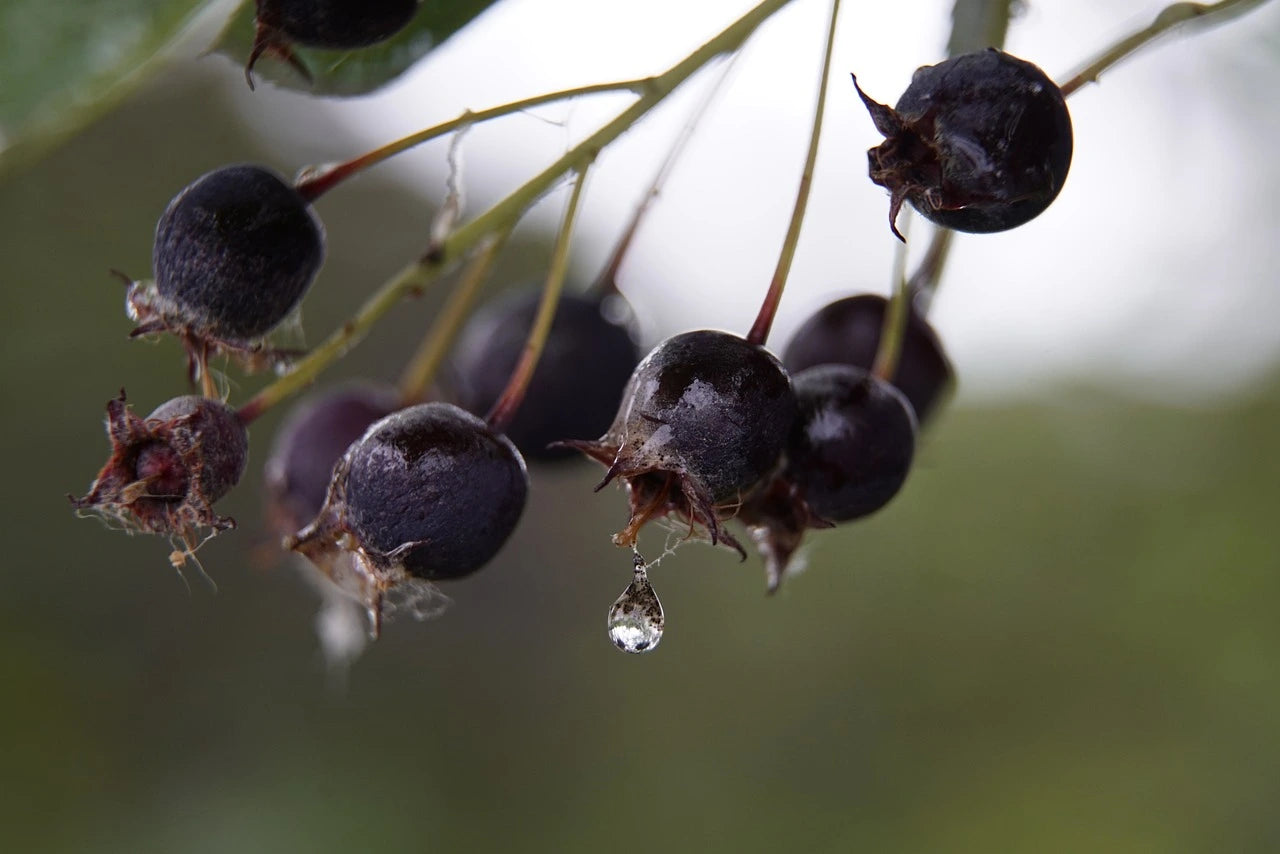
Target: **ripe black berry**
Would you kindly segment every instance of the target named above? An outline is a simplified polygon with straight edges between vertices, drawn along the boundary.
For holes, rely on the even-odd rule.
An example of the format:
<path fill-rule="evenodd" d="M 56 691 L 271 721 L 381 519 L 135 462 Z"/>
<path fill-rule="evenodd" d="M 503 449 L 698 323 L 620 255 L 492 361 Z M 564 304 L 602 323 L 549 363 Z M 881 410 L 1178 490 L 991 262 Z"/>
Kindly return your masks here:
<path fill-rule="evenodd" d="M 133 335 L 167 331 L 182 337 L 193 365 L 202 365 L 208 354 L 216 350 L 244 353 L 256 352 L 263 338 L 294 310 L 316 276 L 324 256 L 324 229 L 304 198 L 275 173 L 254 165 L 233 165 L 210 172 L 186 187 L 172 200 L 158 222 L 153 253 L 155 284 L 134 283 L 128 291 L 127 308 L 130 316 L 140 324 Z"/>
<path fill-rule="evenodd" d="M 891 192 L 890 224 L 896 234 L 895 219 L 904 199 L 931 222 L 963 232 L 997 232 L 1021 225 L 1044 211 L 1057 195 L 1066 178 L 1072 155 L 1072 127 L 1064 98 L 1058 87 L 1037 66 L 993 48 L 948 59 L 940 64 L 918 68 L 895 108 L 874 101 L 857 89 L 885 142 L 869 151 L 870 178 Z"/>
<path fill-rule="evenodd" d="M 256 0 L 257 35 L 245 71 L 252 87 L 251 71 L 258 58 L 265 52 L 273 52 L 296 66 L 304 75 L 309 76 L 291 51 L 291 44 L 333 49 L 353 49 L 367 46 L 386 40 L 404 28 L 415 15 L 418 0 Z"/>
<path fill-rule="evenodd" d="M 771 590 L 778 586 L 806 528 L 823 528 L 869 515 L 887 504 L 902 488 L 913 460 L 917 422 L 908 401 L 896 388 L 862 369 L 847 365 L 820 365 L 792 375 L 800 413 L 787 445 L 785 466 L 777 478 L 742 509 L 742 517 L 766 559 Z"/>
<path fill-rule="evenodd" d="M 599 489 L 618 476 L 624 479 L 630 498 L 631 522 L 614 540 L 621 545 L 634 545 L 640 527 L 650 518 L 671 514 L 705 527 L 713 543 L 719 540 L 742 550 L 720 526 L 721 519 L 732 515 L 745 497 L 774 472 L 798 409 L 790 380 L 778 360 L 762 348 L 730 333 L 704 330 L 679 334 L 661 343 L 635 368 L 612 426 L 600 440 L 565 442 L 609 467 Z"/>
<path fill-rule="evenodd" d="M 560 300 L 552 327 L 523 401 L 505 432 L 527 458 L 553 460 L 572 454 L 568 449 L 547 446 L 566 437 L 600 435 L 608 428 L 627 382 L 640 357 L 630 330 L 604 316 L 599 298 L 565 293 Z M 478 415 L 487 412 L 501 395 L 522 352 L 539 306 L 540 290 L 517 292 L 476 314 L 463 331 L 453 359 L 453 383 L 459 405 Z"/>
<path fill-rule="evenodd" d="M 290 547 L 310 557 L 320 569 L 367 604 L 377 626 L 382 598 L 390 589 L 412 579 L 437 580 L 459 578 L 480 569 L 497 553 L 515 527 L 524 507 L 528 485 L 523 459 L 507 437 L 492 432 L 484 421 L 449 403 L 426 403 L 402 409 L 374 423 L 347 451 L 337 465 L 325 504 L 316 519 L 288 543 Z"/>
<path fill-rule="evenodd" d="M 821 308 L 798 328 L 783 352 L 783 364 L 792 374 L 820 364 L 846 364 L 869 370 L 875 361 L 888 300 L 876 294 L 859 294 L 837 300 Z M 954 371 L 932 326 L 913 308 L 909 313 L 900 357 L 891 382 L 911 403 L 920 424 L 925 423 L 941 400 L 954 384 Z"/>
<path fill-rule="evenodd" d="M 234 520 L 215 515 L 211 506 L 239 481 L 246 465 L 248 446 L 246 429 L 234 411 L 218 400 L 197 396 L 183 396 L 164 403 L 143 420 L 130 410 L 123 395 L 107 404 L 107 428 L 113 451 L 84 498 L 71 498 L 75 508 L 92 511 L 133 531 L 174 535 L 192 549 L 202 528 L 220 531 L 234 526 Z"/>
<path fill-rule="evenodd" d="M 398 407 L 398 397 L 393 389 L 367 384 L 358 384 L 330 390 L 302 401 L 281 425 L 264 469 L 270 516 L 273 526 L 283 534 L 292 534 L 317 516 L 323 506 L 332 478 L 334 466 L 352 443 L 361 437 L 372 423 L 386 416 Z"/>

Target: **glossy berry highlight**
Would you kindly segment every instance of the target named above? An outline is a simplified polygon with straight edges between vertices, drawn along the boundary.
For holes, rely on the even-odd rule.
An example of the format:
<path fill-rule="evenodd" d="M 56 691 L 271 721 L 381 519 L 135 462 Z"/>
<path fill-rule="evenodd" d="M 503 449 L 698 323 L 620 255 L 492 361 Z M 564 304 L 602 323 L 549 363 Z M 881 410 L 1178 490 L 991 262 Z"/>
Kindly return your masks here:
<path fill-rule="evenodd" d="M 483 420 L 449 403 L 426 403 L 402 409 L 372 424 L 337 463 L 325 503 L 317 518 L 288 543 L 290 547 L 312 559 L 322 571 L 367 604 L 377 626 L 383 594 L 409 580 L 435 581 L 465 577 L 488 563 L 507 540 L 522 514 L 529 487 L 523 459 L 509 439 L 490 430 Z"/>
<path fill-rule="evenodd" d="M 894 108 L 872 100 L 853 82 L 885 142 L 868 151 L 870 179 L 891 191 L 890 223 L 895 235 L 897 214 L 904 200 L 933 223 L 960 231 L 982 233 L 1003 231 L 1025 223 L 1042 213 L 1057 196 L 1066 179 L 1072 155 L 1072 126 L 1064 97 L 1057 85 L 1034 64 L 993 48 L 952 58 L 936 65 L 920 67 Z"/>
<path fill-rule="evenodd" d="M 822 307 L 800 325 L 783 351 L 782 362 L 794 377 L 796 373 L 821 364 L 846 364 L 870 371 L 874 363 L 884 323 L 888 300 L 877 294 L 859 294 L 837 300 Z M 900 357 L 890 382 L 907 397 L 921 425 L 927 422 L 954 387 L 955 377 L 953 368 L 934 329 L 922 315 L 910 307 Z"/>
<path fill-rule="evenodd" d="M 165 331 L 179 335 L 189 348 L 204 353 L 212 349 L 251 350 L 296 308 L 320 269 L 324 255 L 324 231 L 306 199 L 276 173 L 256 165 L 226 166 L 206 174 L 182 190 L 170 203 L 157 223 L 153 252 L 154 286 L 137 282 L 129 288 L 127 306 L 130 316 L 140 323 L 134 335 Z"/>
<path fill-rule="evenodd" d="M 640 528 L 652 517 L 673 516 L 691 525 L 702 525 L 713 543 L 721 541 L 742 551 L 720 522 L 734 515 L 742 501 L 774 472 L 798 411 L 789 376 L 772 354 L 736 335 L 718 331 L 702 330 L 678 334 L 657 345 L 635 369 L 613 423 L 600 440 L 566 442 L 609 468 L 597 490 L 618 477 L 625 483 L 631 507 L 631 522 L 613 539 L 620 545 L 634 545 Z"/>
<path fill-rule="evenodd" d="M 70 499 L 77 509 L 92 512 L 131 531 L 174 536 L 189 551 L 195 548 L 205 530 L 213 533 L 234 527 L 234 519 L 216 515 L 212 505 L 238 483 L 247 463 L 248 441 L 246 429 L 234 411 L 218 400 L 197 396 L 181 396 L 162 404 L 144 419 L 131 412 L 123 393 L 107 404 L 107 430 L 112 446 L 111 455 L 84 497 Z"/>
<path fill-rule="evenodd" d="M 538 364 L 531 378 L 523 402 L 507 426 L 506 434 L 527 458 L 546 461 L 570 457 L 570 449 L 547 447 L 567 437 L 600 435 L 609 427 L 625 386 L 640 357 L 630 329 L 606 316 L 603 301 L 590 295 L 562 294 Z M 494 303 L 473 316 L 461 334 L 450 369 L 458 404 L 473 413 L 484 415 L 501 396 L 522 353 L 542 295 L 536 290 L 519 292 Z"/>

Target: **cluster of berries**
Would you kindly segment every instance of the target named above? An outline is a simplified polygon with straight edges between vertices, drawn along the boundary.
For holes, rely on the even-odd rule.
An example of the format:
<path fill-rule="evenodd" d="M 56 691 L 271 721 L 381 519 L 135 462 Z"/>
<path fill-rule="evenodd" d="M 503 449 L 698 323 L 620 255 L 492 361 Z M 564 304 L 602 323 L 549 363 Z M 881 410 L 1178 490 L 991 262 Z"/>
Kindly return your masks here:
<path fill-rule="evenodd" d="M 617 294 L 563 295 L 524 404 L 510 421 L 482 417 L 503 394 L 532 324 L 539 294 L 519 292 L 477 313 L 463 331 L 447 377 L 454 402 L 421 402 L 376 385 L 338 388 L 306 401 L 285 421 L 266 465 L 271 521 L 289 548 L 309 558 L 327 582 L 367 610 L 375 634 L 385 610 L 405 602 L 422 614 L 439 601 L 434 584 L 475 573 L 501 549 L 521 518 L 528 492 L 526 457 L 550 465 L 579 451 L 608 469 L 599 487 L 620 481 L 629 499 L 630 520 L 613 541 L 633 549 L 646 522 L 664 517 L 746 554 L 725 523 L 742 521 L 765 559 L 770 591 L 778 587 L 805 532 L 864 517 L 889 503 L 908 478 L 919 428 L 931 418 L 955 381 L 937 334 L 910 304 L 888 370 L 879 361 L 890 303 L 878 295 L 858 294 L 828 304 L 801 326 L 779 360 L 756 341 L 723 331 L 697 330 L 674 335 L 640 358 L 632 331 L 604 304 Z M 982 232 L 1014 227 L 1041 212 L 1060 190 L 1071 156 L 1070 123 L 1060 91 L 1037 67 L 993 49 L 921 69 L 893 109 L 861 95 L 886 142 L 870 152 L 871 178 L 891 191 L 891 225 L 904 201 L 945 228 Z M 277 358 L 266 338 L 290 317 L 316 277 L 324 256 L 324 232 L 308 197 L 273 171 L 237 164 L 210 172 L 178 193 L 159 220 L 154 249 L 154 282 L 131 283 L 126 303 L 138 335 L 169 332 L 184 341 L 194 377 L 206 376 L 211 353 L 241 357 L 249 367 Z M 213 396 L 179 396 L 142 419 L 128 411 L 122 395 L 107 406 L 112 453 L 87 495 L 72 502 L 136 530 L 172 536 L 181 553 L 190 554 L 202 537 L 234 525 L 211 508 L 244 473 L 248 446 L 246 425 L 259 411 L 234 410 Z M 259 1 L 260 24 L 268 47 L 303 38 L 292 27 L 288 4 Z M 651 637 L 622 647 L 638 652 L 657 644 Z M 637 579 L 648 588 L 637 552 Z"/>

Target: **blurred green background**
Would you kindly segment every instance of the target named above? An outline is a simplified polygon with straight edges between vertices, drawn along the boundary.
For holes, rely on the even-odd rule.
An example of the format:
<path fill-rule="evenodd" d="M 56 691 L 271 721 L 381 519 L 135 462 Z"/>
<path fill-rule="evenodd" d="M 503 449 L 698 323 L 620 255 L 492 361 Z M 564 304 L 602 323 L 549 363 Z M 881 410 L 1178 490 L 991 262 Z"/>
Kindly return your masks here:
<path fill-rule="evenodd" d="M 161 540 L 125 537 L 73 516 L 63 493 L 83 493 L 106 454 L 101 407 L 123 384 L 142 413 L 184 389 L 178 348 L 127 341 L 121 289 L 107 268 L 148 275 L 153 221 L 176 188 L 225 161 L 258 160 L 292 171 L 244 129 L 209 72 L 173 73 L 31 169 L 0 183 L 6 470 L 5 524 L 11 546 L 0 601 L 0 842 L 6 851 L 207 852 L 402 850 L 635 851 L 1280 851 L 1280 698 L 1276 511 L 1280 490 L 1280 376 L 1240 399 L 1206 407 L 1157 407 L 1082 387 L 1042 388 L 1036 398 L 997 406 L 956 402 L 929 434 L 907 489 L 886 512 L 856 526 L 812 537 L 811 568 L 768 599 L 759 561 L 691 545 L 653 570 L 669 623 L 661 650 L 635 659 L 616 652 L 604 637 L 605 610 L 628 581 L 629 557 L 608 542 L 625 515 L 620 494 L 590 494 L 600 472 L 586 465 L 535 473 L 532 499 L 520 529 L 491 568 L 448 588 L 456 606 L 435 623 L 395 622 L 341 683 L 326 673 L 311 629 L 316 600 L 289 565 L 276 563 L 261 517 L 259 470 L 279 413 L 253 426 L 251 476 L 220 506 L 242 523 L 199 553 L 219 592 L 193 578 L 190 593 L 169 567 Z M 330 255 L 305 311 L 313 341 L 349 313 L 366 289 L 420 251 L 430 213 L 416 197 L 372 175 L 321 201 Z M 394 376 L 432 314 L 431 295 L 395 315 L 330 376 Z M 233 394 L 241 400 L 262 380 L 242 379 Z M 536 268 L 537 253 L 506 266 Z"/>

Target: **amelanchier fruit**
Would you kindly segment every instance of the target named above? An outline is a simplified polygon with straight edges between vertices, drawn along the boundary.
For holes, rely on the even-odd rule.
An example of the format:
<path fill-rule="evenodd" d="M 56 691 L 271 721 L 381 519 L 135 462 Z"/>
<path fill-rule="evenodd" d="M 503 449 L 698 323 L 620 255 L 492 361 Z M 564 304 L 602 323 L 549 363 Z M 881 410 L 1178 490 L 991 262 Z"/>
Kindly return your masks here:
<path fill-rule="evenodd" d="M 890 225 L 897 236 L 896 217 L 904 200 L 933 223 L 963 232 L 998 232 L 1024 224 L 1044 211 L 1061 191 L 1072 158 L 1072 127 L 1065 100 L 1058 86 L 1036 65 L 993 48 L 963 55 L 917 69 L 910 84 L 893 108 L 874 101 L 853 83 L 885 141 L 868 152 L 870 179 L 891 192 Z"/>
<path fill-rule="evenodd" d="M 256 0 L 256 36 L 245 70 L 246 80 L 253 89 L 252 70 L 263 53 L 271 53 L 288 62 L 309 81 L 311 74 L 292 51 L 293 45 L 332 49 L 353 49 L 365 47 L 387 40 L 408 25 L 416 12 L 419 0 Z"/>

